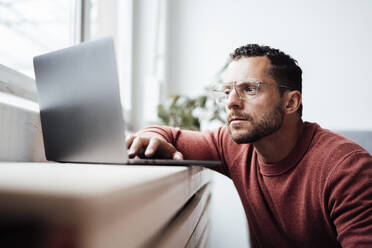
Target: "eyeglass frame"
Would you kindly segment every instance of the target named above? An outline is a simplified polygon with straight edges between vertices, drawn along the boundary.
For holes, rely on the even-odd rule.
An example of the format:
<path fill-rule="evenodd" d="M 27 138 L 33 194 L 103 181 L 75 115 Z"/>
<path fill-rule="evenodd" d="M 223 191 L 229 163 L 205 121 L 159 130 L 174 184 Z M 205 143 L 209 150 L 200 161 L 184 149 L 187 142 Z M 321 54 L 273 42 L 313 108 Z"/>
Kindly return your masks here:
<path fill-rule="evenodd" d="M 274 83 L 261 81 L 254 79 L 245 79 L 247 80 L 235 81 L 231 82 L 231 84 L 231 85 L 234 89 L 240 100 L 244 100 L 253 99 L 257 97 L 259 93 L 260 84 L 261 85 L 273 85 L 277 87 L 278 88 L 284 88 L 290 90 L 294 90 L 293 88 L 285 85 L 278 85 Z M 241 91 L 239 94 L 239 91 L 236 86 L 243 83 L 249 83 L 256 84 L 256 88 L 257 88 L 256 94 L 250 97 L 248 95 L 248 97 L 244 94 L 246 96 L 241 96 Z M 216 94 L 220 94 L 225 96 L 223 100 L 224 101 L 226 101 L 230 95 L 230 92 L 227 96 L 226 94 L 223 90 L 213 89 L 209 89 L 209 92 Z M 226 84 L 230 84 L 230 83 L 224 83 Z M 219 97 L 214 97 L 217 98 Z"/>

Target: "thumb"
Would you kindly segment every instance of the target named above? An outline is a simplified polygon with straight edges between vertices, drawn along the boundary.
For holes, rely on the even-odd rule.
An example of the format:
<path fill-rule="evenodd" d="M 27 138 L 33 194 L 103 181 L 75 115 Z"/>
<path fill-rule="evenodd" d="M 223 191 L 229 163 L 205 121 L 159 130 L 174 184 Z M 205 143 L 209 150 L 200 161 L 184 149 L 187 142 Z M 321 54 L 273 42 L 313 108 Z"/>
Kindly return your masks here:
<path fill-rule="evenodd" d="M 172 159 L 175 160 L 183 160 L 183 154 L 181 152 L 177 151 L 174 153 L 173 154 Z"/>

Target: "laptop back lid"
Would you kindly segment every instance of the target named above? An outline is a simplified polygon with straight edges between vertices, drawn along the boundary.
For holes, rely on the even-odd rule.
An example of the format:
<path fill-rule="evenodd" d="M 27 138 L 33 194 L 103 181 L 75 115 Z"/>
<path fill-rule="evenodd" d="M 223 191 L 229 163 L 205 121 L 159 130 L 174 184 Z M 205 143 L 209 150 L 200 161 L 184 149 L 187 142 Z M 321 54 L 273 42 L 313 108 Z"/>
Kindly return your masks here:
<path fill-rule="evenodd" d="M 34 66 L 44 141 L 46 156 L 48 160 L 64 162 L 116 163 L 126 163 L 128 159 L 125 142 L 123 115 L 121 105 L 114 47 L 112 38 L 106 38 L 100 40 L 89 42 L 43 55 L 34 58 Z"/>

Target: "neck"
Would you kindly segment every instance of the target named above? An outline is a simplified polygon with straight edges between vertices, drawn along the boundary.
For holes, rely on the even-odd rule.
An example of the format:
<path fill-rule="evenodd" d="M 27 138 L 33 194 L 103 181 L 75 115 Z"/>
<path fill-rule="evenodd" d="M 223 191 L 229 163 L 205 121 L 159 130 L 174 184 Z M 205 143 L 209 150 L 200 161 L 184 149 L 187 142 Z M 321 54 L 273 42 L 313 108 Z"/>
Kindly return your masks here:
<path fill-rule="evenodd" d="M 303 127 L 303 123 L 301 119 L 295 120 L 284 120 L 282 126 L 279 130 L 272 134 L 254 143 L 258 156 L 260 162 L 267 164 L 277 163 L 287 157 L 294 148 L 302 133 Z"/>

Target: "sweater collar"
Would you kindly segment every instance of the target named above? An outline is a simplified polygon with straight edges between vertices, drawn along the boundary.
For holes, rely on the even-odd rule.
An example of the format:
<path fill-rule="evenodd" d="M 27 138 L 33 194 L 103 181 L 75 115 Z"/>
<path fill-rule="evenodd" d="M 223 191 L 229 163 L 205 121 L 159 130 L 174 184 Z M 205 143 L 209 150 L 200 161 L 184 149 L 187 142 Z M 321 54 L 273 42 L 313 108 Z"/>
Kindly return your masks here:
<path fill-rule="evenodd" d="M 303 132 L 301 136 L 293 150 L 289 154 L 286 158 L 277 163 L 271 164 L 267 164 L 259 162 L 256 150 L 254 149 L 255 158 L 259 166 L 260 173 L 265 176 L 278 176 L 285 173 L 298 164 L 298 163 L 304 156 L 310 145 L 316 129 L 320 126 L 314 123 L 305 122 Z"/>

